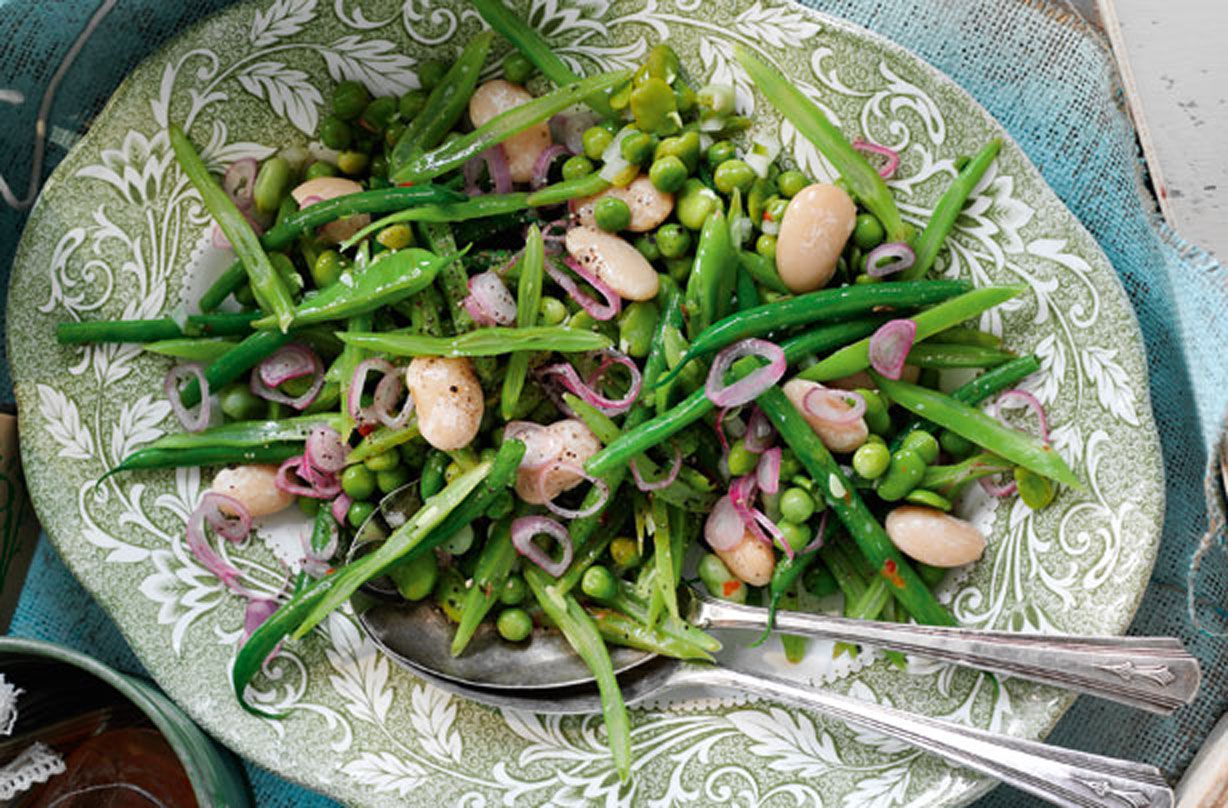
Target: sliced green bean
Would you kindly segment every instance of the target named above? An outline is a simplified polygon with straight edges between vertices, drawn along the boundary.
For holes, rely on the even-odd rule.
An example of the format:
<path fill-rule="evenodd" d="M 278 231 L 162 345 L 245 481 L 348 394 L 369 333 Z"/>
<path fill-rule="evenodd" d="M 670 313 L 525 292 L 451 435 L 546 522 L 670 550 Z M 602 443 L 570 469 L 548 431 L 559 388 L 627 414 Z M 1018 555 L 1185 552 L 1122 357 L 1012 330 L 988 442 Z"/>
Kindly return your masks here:
<path fill-rule="evenodd" d="M 339 246 L 342 251 L 347 250 L 390 225 L 402 222 L 450 223 L 490 217 L 526 209 L 528 195 L 521 192 L 502 194 L 491 194 L 461 202 L 415 207 L 396 212 L 373 222 L 353 235 Z M 441 254 L 453 254 L 455 250 L 445 252 L 432 247 L 433 252 Z"/>
<path fill-rule="evenodd" d="M 684 660 L 712 662 L 714 657 L 709 652 L 690 642 L 688 638 L 669 633 L 660 622 L 650 627 L 618 611 L 598 608 L 589 610 L 602 637 L 606 642 Z"/>
<path fill-rule="evenodd" d="M 190 449 L 176 448 L 143 448 L 132 453 L 119 464 L 106 472 L 102 479 L 121 472 L 128 471 L 259 463 L 278 465 L 288 459 L 302 453 L 302 443 L 275 442 L 263 445 L 245 446 L 202 446 Z"/>
<path fill-rule="evenodd" d="M 216 314 L 192 315 L 181 321 L 170 317 L 150 320 L 105 320 L 57 323 L 55 336 L 60 344 L 78 344 L 108 342 L 125 342 L 140 343 L 171 340 L 189 337 L 215 337 L 246 336 L 252 332 L 252 322 L 262 316 L 260 312 L 243 312 Z"/>
<path fill-rule="evenodd" d="M 511 574 L 517 558 L 517 551 L 511 540 L 510 521 L 504 520 L 493 525 L 490 535 L 481 551 L 470 587 L 467 591 L 461 615 L 450 649 L 453 656 L 458 656 L 464 651 L 483 619 L 498 599 L 498 590 Z"/>
<path fill-rule="evenodd" d="M 526 238 L 524 250 L 519 265 L 519 276 L 517 288 L 517 329 L 526 329 L 536 326 L 543 282 L 545 253 L 541 231 L 536 225 L 532 225 Z M 500 411 L 504 420 L 512 420 L 516 412 L 527 375 L 528 366 L 532 353 L 527 351 L 518 351 L 509 357 L 502 386 Z"/>
<path fill-rule="evenodd" d="M 151 342 L 144 344 L 144 350 L 151 353 L 197 362 L 208 363 L 221 357 L 238 344 L 238 340 L 216 337 L 186 337 Z"/>
<path fill-rule="evenodd" d="M 527 198 L 527 205 L 531 207 L 545 207 L 562 204 L 578 198 L 593 196 L 610 188 L 611 184 L 595 172 L 579 178 L 561 181 L 532 192 Z"/>
<path fill-rule="evenodd" d="M 577 353 L 608 348 L 613 344 L 610 339 L 596 332 L 563 326 L 537 326 L 529 328 L 486 327 L 453 337 L 440 338 L 402 332 L 358 333 L 338 332 L 338 337 L 347 344 L 373 351 L 398 356 L 495 356 L 522 351 L 556 351 L 564 353 Z"/>
<path fill-rule="evenodd" d="M 415 417 L 411 415 L 411 422 L 402 428 L 394 429 L 384 426 L 380 426 L 365 436 L 360 444 L 352 449 L 347 456 L 346 461 L 347 465 L 359 463 L 417 438 L 421 434 Z"/>
<path fill-rule="evenodd" d="M 738 256 L 741 267 L 759 284 L 773 291 L 783 294 L 791 294 L 791 290 L 785 285 L 778 272 L 774 260 L 754 252 L 746 250 L 739 250 Z"/>

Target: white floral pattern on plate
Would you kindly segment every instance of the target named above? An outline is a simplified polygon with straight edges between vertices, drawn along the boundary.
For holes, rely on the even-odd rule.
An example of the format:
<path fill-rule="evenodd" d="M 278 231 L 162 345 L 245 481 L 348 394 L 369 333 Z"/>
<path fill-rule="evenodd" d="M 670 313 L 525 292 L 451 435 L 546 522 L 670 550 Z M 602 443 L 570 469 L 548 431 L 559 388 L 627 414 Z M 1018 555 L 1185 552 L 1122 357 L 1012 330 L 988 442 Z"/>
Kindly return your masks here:
<path fill-rule="evenodd" d="M 345 613 L 332 616 L 314 636 L 268 663 L 253 698 L 288 718 L 264 722 L 242 713 L 229 689 L 228 672 L 241 636 L 242 608 L 184 549 L 183 525 L 203 487 L 198 469 L 94 480 L 133 448 L 176 428 L 158 391 L 167 363 L 127 345 L 59 348 L 50 336 L 58 320 L 154 316 L 180 307 L 185 273 L 208 257 L 208 217 L 170 154 L 164 129 L 171 120 L 186 123 L 213 168 L 308 139 L 335 80 L 357 79 L 381 94 L 417 87 L 416 66 L 424 59 L 449 57 L 481 24 L 458 0 L 262 0 L 237 5 L 184 35 L 137 69 L 49 183 L 20 247 L 11 293 L 9 333 L 32 493 L 62 555 L 114 617 L 158 681 L 214 734 L 258 762 L 351 804 L 560 805 L 805 805 L 884 808 L 964 803 L 986 786 L 981 780 L 887 739 L 772 704 L 704 697 L 635 712 L 635 779 L 621 787 L 608 760 L 600 721 L 497 713 L 440 692 L 388 663 Z M 1023 283 L 1028 292 L 982 320 L 1018 350 L 1038 353 L 1045 369 L 1029 384 L 1050 411 L 1054 444 L 1088 482 L 1087 493 L 1064 492 L 1054 507 L 1039 514 L 971 492 L 959 507 L 993 538 L 984 562 L 945 581 L 941 594 L 966 624 L 1038 631 L 1121 632 L 1142 593 L 1155 552 L 1163 509 L 1161 465 L 1147 397 L 1141 341 L 1128 303 L 1105 257 L 1010 143 L 962 217 L 938 271 L 979 283 Z M 890 145 L 904 156 L 893 185 L 908 221 L 923 225 L 956 163 L 998 129 L 983 111 L 933 70 L 892 44 L 794 4 L 759 0 L 532 0 L 519 5 L 567 62 L 584 72 L 632 66 L 660 39 L 673 43 L 697 81 L 729 81 L 760 128 L 780 125 L 730 56 L 735 41 L 754 48 L 785 71 L 848 132 Z M 856 695 L 1020 735 L 1041 736 L 1068 702 L 1057 692 L 913 659 L 902 673 L 872 654 L 834 665 L 829 647 L 817 643 L 802 666 L 788 667 L 777 648 L 731 651 L 729 659 Z M 289 519 L 263 526 L 246 548 L 224 548 L 258 590 L 273 597 L 280 589 L 297 534 Z M 787 152 L 811 175 L 831 177 L 830 165 L 787 123 L 780 128 Z"/>

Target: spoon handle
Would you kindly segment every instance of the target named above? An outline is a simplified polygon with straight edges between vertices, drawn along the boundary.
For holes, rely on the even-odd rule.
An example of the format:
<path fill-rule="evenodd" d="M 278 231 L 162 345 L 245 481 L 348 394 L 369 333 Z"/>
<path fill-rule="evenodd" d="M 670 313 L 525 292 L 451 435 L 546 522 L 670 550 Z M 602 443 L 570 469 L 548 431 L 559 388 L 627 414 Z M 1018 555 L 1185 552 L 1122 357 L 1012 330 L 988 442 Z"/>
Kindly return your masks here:
<path fill-rule="evenodd" d="M 676 682 L 720 688 L 730 688 L 812 709 L 857 727 L 881 733 L 987 775 L 1056 804 L 1070 808 L 1172 808 L 1175 799 L 1157 767 L 1095 755 L 959 725 L 756 674 L 697 665 L 689 666 L 675 674 Z"/>
<path fill-rule="evenodd" d="M 804 635 L 887 648 L 988 671 L 1019 677 L 1115 701 L 1165 715 L 1194 699 L 1200 683 L 1199 663 L 1174 637 L 1093 637 L 1027 634 L 868 621 L 818 614 L 778 611 L 774 630 L 781 633 Z M 693 618 L 699 627 L 765 629 L 766 610 L 699 597 L 699 602 Z"/>

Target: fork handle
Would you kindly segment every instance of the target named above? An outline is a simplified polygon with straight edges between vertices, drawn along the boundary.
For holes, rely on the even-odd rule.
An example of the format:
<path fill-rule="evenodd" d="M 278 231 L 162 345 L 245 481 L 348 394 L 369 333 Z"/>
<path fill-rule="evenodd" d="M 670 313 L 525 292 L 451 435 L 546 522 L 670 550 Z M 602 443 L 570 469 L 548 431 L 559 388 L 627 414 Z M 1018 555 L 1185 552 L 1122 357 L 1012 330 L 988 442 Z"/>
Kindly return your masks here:
<path fill-rule="evenodd" d="M 1199 663 L 1175 638 L 1113 637 L 1091 637 L 1027 634 L 867 621 L 817 614 L 778 612 L 774 631 L 888 648 L 966 666 L 1030 680 L 1096 696 L 1164 715 L 1193 700 L 1200 685 Z M 762 629 L 766 627 L 766 610 L 702 598 L 696 618 L 699 626 Z"/>
<path fill-rule="evenodd" d="M 893 737 L 1067 808 L 1172 808 L 1175 799 L 1157 767 L 1095 755 L 959 725 L 760 675 L 699 665 L 687 667 L 678 677 L 686 683 L 719 688 L 731 688 L 776 700 L 782 700 L 817 711 L 856 726 Z"/>

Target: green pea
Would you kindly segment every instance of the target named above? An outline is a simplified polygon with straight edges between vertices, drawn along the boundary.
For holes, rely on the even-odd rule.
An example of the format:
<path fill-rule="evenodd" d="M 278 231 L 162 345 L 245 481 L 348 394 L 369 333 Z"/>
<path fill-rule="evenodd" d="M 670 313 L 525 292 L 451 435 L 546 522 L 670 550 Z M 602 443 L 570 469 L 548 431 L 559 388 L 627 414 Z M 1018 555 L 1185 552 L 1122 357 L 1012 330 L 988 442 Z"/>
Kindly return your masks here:
<path fill-rule="evenodd" d="M 714 554 L 706 553 L 701 559 L 698 565 L 698 574 L 702 583 L 713 597 L 737 603 L 745 603 L 747 596 L 747 586 L 733 575 L 721 559 Z"/>
<path fill-rule="evenodd" d="M 448 537 L 440 546 L 441 550 L 454 556 L 458 556 L 462 555 L 472 548 L 476 537 L 472 525 L 467 524 Z"/>
<path fill-rule="evenodd" d="M 765 205 L 762 220 L 779 223 L 783 220 L 789 204 L 788 200 L 781 197 L 772 197 Z"/>
<path fill-rule="evenodd" d="M 940 433 L 939 442 L 942 449 L 950 455 L 957 458 L 963 458 L 972 454 L 976 449 L 975 445 L 962 436 L 948 430 L 944 430 Z"/>
<path fill-rule="evenodd" d="M 639 564 L 641 557 L 638 543 L 635 539 L 627 537 L 618 537 L 612 541 L 609 548 L 610 556 L 617 568 L 626 569 Z"/>
<path fill-rule="evenodd" d="M 370 100 L 369 92 L 361 82 L 350 80 L 346 80 L 338 83 L 333 93 L 332 106 L 333 114 L 339 119 L 345 121 L 353 120 L 359 117 L 367 106 Z"/>
<path fill-rule="evenodd" d="M 365 501 L 355 501 L 351 503 L 347 512 L 347 521 L 352 528 L 359 529 L 374 512 L 376 507 L 373 503 Z"/>
<path fill-rule="evenodd" d="M 568 158 L 563 164 L 561 170 L 563 180 L 574 180 L 592 174 L 595 168 L 594 163 L 585 154 L 579 154 Z"/>
<path fill-rule="evenodd" d="M 433 589 L 432 594 L 433 599 L 439 604 L 446 617 L 453 622 L 459 623 L 463 614 L 464 605 L 467 595 L 464 575 L 454 566 L 449 566 L 441 572 Z"/>
<path fill-rule="evenodd" d="M 335 116 L 326 116 L 321 120 L 319 128 L 319 140 L 327 147 L 331 149 L 340 150 L 348 148 L 352 141 L 352 130 L 349 124 Z"/>
<path fill-rule="evenodd" d="M 583 154 L 592 160 L 600 160 L 604 152 L 613 141 L 614 135 L 607 129 L 599 125 L 586 129 L 582 136 Z"/>
<path fill-rule="evenodd" d="M 1016 467 L 1013 474 L 1018 490 L 1019 496 L 1028 507 L 1033 510 L 1040 510 L 1048 506 L 1056 496 L 1056 488 L 1050 480 L 1022 467 Z"/>
<path fill-rule="evenodd" d="M 311 497 L 297 497 L 296 503 L 302 513 L 309 517 L 315 517 L 321 505 L 321 500 Z"/>
<path fill-rule="evenodd" d="M 876 490 L 880 498 L 889 502 L 898 501 L 919 485 L 924 476 L 926 465 L 918 453 L 912 450 L 901 448 L 895 452 L 885 475 L 880 479 Z"/>
<path fill-rule="evenodd" d="M 361 174 L 366 168 L 369 162 L 369 158 L 366 153 L 359 151 L 348 150 L 341 152 L 338 158 L 338 166 L 343 173 L 353 176 Z"/>
<path fill-rule="evenodd" d="M 676 202 L 676 215 L 680 222 L 690 230 L 698 230 L 702 228 L 705 221 L 721 205 L 721 201 L 717 194 L 696 178 L 690 178 L 685 183 Z"/>
<path fill-rule="evenodd" d="M 756 240 L 755 249 L 758 254 L 766 258 L 775 259 L 776 255 L 777 241 L 777 237 L 774 235 L 763 233 Z"/>
<path fill-rule="evenodd" d="M 687 254 L 691 245 L 691 236 L 689 231 L 681 225 L 670 223 L 660 227 L 656 234 L 656 244 L 662 256 L 672 259 L 681 257 Z"/>
<path fill-rule="evenodd" d="M 692 131 L 687 131 L 675 136 L 668 137 L 660 141 L 654 153 L 654 160 L 659 160 L 665 157 L 676 157 L 682 161 L 687 170 L 688 174 L 694 172 L 698 167 L 702 154 L 701 140 L 698 132 Z"/>
<path fill-rule="evenodd" d="M 503 72 L 506 80 L 515 84 L 524 84 L 531 78 L 535 71 L 535 67 L 531 61 L 518 50 L 513 50 L 503 61 Z"/>
<path fill-rule="evenodd" d="M 728 463 L 731 476 L 743 476 L 754 471 L 758 463 L 759 456 L 746 448 L 744 441 L 736 440 L 729 450 Z"/>
<path fill-rule="evenodd" d="M 398 103 L 398 112 L 402 121 L 407 122 L 412 121 L 421 111 L 424 107 L 427 99 L 427 93 L 419 89 L 408 91 L 401 96 Z"/>
<path fill-rule="evenodd" d="M 587 596 L 600 600 L 608 600 L 616 596 L 618 586 L 616 578 L 606 567 L 599 565 L 594 565 L 584 572 L 581 582 L 581 589 Z"/>
<path fill-rule="evenodd" d="M 649 261 L 655 261 L 662 257 L 661 253 L 652 234 L 645 233 L 636 238 L 634 245 L 644 258 Z"/>
<path fill-rule="evenodd" d="M 756 176 L 754 170 L 745 161 L 738 159 L 730 159 L 721 163 L 716 167 L 713 178 L 716 188 L 723 193 L 730 194 L 736 189 L 744 193 L 748 191 Z"/>
<path fill-rule="evenodd" d="M 863 389 L 858 389 L 854 391 L 861 396 L 865 403 L 866 409 L 863 417 L 870 432 L 876 435 L 884 435 L 891 430 L 891 419 L 886 402 L 881 394 L 877 390 Z"/>
<path fill-rule="evenodd" d="M 938 458 L 940 451 L 938 440 L 929 432 L 922 430 L 914 430 L 906 435 L 901 442 L 902 448 L 910 449 L 916 452 L 926 464 L 933 464 Z"/>
<path fill-rule="evenodd" d="M 497 494 L 488 506 L 485 512 L 486 517 L 493 520 L 500 519 L 512 513 L 515 506 L 515 499 L 509 490 L 503 490 Z"/>
<path fill-rule="evenodd" d="M 549 296 L 543 296 L 539 304 L 539 315 L 544 325 L 560 325 L 567 317 L 568 312 L 566 306 L 559 299 Z"/>
<path fill-rule="evenodd" d="M 633 302 L 624 309 L 619 318 L 619 350 L 635 358 L 642 358 L 648 355 L 659 315 L 656 303 L 650 300 Z"/>
<path fill-rule="evenodd" d="M 777 523 L 777 527 L 781 530 L 783 539 L 795 553 L 804 549 L 810 541 L 811 535 L 809 528 L 804 524 L 784 520 Z"/>
<path fill-rule="evenodd" d="M 337 176 L 337 168 L 330 163 L 323 161 L 315 161 L 308 166 L 303 177 L 307 180 L 323 177 Z"/>
<path fill-rule="evenodd" d="M 323 289 L 331 285 L 337 281 L 346 266 L 346 262 L 337 250 L 330 249 L 320 252 L 316 260 L 312 265 L 311 270 L 312 279 L 316 288 Z"/>
<path fill-rule="evenodd" d="M 371 101 L 364 110 L 360 118 L 360 123 L 371 132 L 382 133 L 398 113 L 399 105 L 398 99 L 390 96 L 377 98 Z"/>
<path fill-rule="evenodd" d="M 439 579 L 439 569 L 438 558 L 434 552 L 426 552 L 406 562 L 401 563 L 391 568 L 388 573 L 402 597 L 409 601 L 419 601 L 429 596 L 434 589 Z"/>
<path fill-rule="evenodd" d="M 398 466 L 400 462 L 399 453 L 391 449 L 366 458 L 362 463 L 368 469 L 374 472 L 387 471 L 392 469 Z"/>
<path fill-rule="evenodd" d="M 886 440 L 880 435 L 872 432 L 867 435 L 866 442 L 869 443 L 874 443 L 880 445 L 886 445 Z"/>
<path fill-rule="evenodd" d="M 226 386 L 219 392 L 219 401 L 223 413 L 227 418 L 240 421 L 258 419 L 264 411 L 266 402 L 251 392 L 249 385 L 241 383 Z"/>
<path fill-rule="evenodd" d="M 403 465 L 398 465 L 391 469 L 376 472 L 377 487 L 382 494 L 389 494 L 410 482 L 413 475 L 411 469 Z"/>
<path fill-rule="evenodd" d="M 682 188 L 689 174 L 686 166 L 678 156 L 669 155 L 656 159 L 652 164 L 649 170 L 649 177 L 654 187 L 663 192 L 670 193 L 676 192 Z"/>
<path fill-rule="evenodd" d="M 533 630 L 533 622 L 528 612 L 521 608 L 513 607 L 502 610 L 497 617 L 496 624 L 499 635 L 504 639 L 510 642 L 521 642 L 529 638 Z"/>
<path fill-rule="evenodd" d="M 669 277 L 680 286 L 684 285 L 689 277 L 693 267 L 693 263 L 691 257 L 680 257 L 678 258 L 671 258 L 666 260 L 666 266 Z"/>
<path fill-rule="evenodd" d="M 378 243 L 390 250 L 398 250 L 407 248 L 414 244 L 414 236 L 412 228 L 406 223 L 397 223 L 383 228 L 375 238 Z"/>
<path fill-rule="evenodd" d="M 876 247 L 882 243 L 885 238 L 885 232 L 883 226 L 873 214 L 867 213 L 857 215 L 853 238 L 854 243 L 861 249 L 867 251 Z"/>
<path fill-rule="evenodd" d="M 905 495 L 904 500 L 909 503 L 937 509 L 946 512 L 952 511 L 953 504 L 946 498 L 932 491 L 924 489 L 917 488 Z"/>
<path fill-rule="evenodd" d="M 887 472 L 891 462 L 891 453 L 887 446 L 880 442 L 872 442 L 868 441 L 856 450 L 852 459 L 852 465 L 857 474 L 868 481 L 877 479 Z"/>
<path fill-rule="evenodd" d="M 253 198 L 257 211 L 266 214 L 271 214 L 277 211 L 290 183 L 291 171 L 288 161 L 281 157 L 276 156 L 262 162 L 253 187 Z"/>
<path fill-rule="evenodd" d="M 801 464 L 795 453 L 789 449 L 784 449 L 781 456 L 780 479 L 785 480 L 792 479 L 798 476 L 802 470 Z"/>
<path fill-rule="evenodd" d="M 736 158 L 737 150 L 733 142 L 726 140 L 722 140 L 714 143 L 709 147 L 706 154 L 706 158 L 708 165 L 714 169 L 723 163 Z"/>
<path fill-rule="evenodd" d="M 653 76 L 647 79 L 632 91 L 630 97 L 630 107 L 637 126 L 641 131 L 661 135 L 667 135 L 677 131 L 681 126 L 681 119 L 677 109 L 677 100 L 672 87 L 665 79 Z"/>
<path fill-rule="evenodd" d="M 801 172 L 797 170 L 788 170 L 781 173 L 777 178 L 777 187 L 781 195 L 787 199 L 790 199 L 810 184 L 808 178 Z"/>
<path fill-rule="evenodd" d="M 815 503 L 813 499 L 803 488 L 793 487 L 784 491 L 780 498 L 779 506 L 782 516 L 788 521 L 799 524 L 805 523 L 815 512 Z"/>
<path fill-rule="evenodd" d="M 403 443 L 398 446 L 398 452 L 401 458 L 403 464 L 412 469 L 420 469 L 424 464 L 430 447 L 423 439 L 415 439 L 407 442 Z"/>
<path fill-rule="evenodd" d="M 593 213 L 595 222 L 600 229 L 613 233 L 626 229 L 631 223 L 631 212 L 627 203 L 618 197 L 607 196 L 599 199 L 594 206 Z"/>
<path fill-rule="evenodd" d="M 418 78 L 422 89 L 428 93 L 436 87 L 447 73 L 448 65 L 438 60 L 427 60 L 420 64 L 418 70 Z"/>
<path fill-rule="evenodd" d="M 509 576 L 498 591 L 498 598 L 500 603 L 507 606 L 514 606 L 523 602 L 528 595 L 528 587 L 523 577 L 517 574 Z"/>
<path fill-rule="evenodd" d="M 632 132 L 621 140 L 619 150 L 622 157 L 633 165 L 638 166 L 646 164 L 652 157 L 656 144 L 652 136 L 644 132 Z"/>
<path fill-rule="evenodd" d="M 350 465 L 342 472 L 341 479 L 342 490 L 355 501 L 365 500 L 372 496 L 375 490 L 376 482 L 374 473 L 363 464 Z"/>

